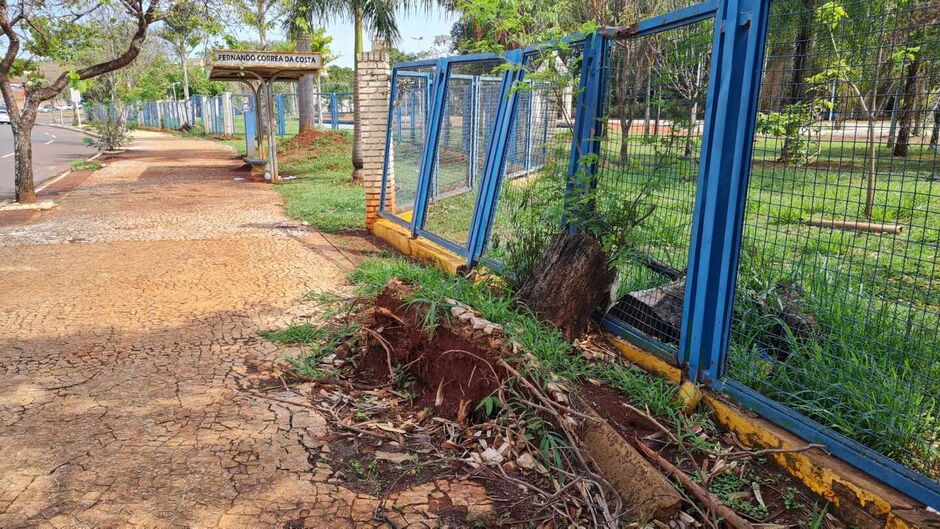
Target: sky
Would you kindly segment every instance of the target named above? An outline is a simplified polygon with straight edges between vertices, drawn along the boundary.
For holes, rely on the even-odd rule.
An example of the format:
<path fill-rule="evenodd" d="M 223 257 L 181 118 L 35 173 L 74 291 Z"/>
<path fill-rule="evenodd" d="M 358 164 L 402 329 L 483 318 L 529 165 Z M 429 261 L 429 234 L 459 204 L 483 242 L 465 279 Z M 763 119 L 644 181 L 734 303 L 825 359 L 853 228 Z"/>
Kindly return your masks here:
<path fill-rule="evenodd" d="M 454 13 L 448 13 L 436 6 L 431 12 L 399 12 L 398 20 L 401 39 L 395 46 L 405 52 L 411 53 L 425 50 L 433 46 L 434 37 L 440 35 L 449 35 L 451 28 L 458 16 Z M 331 64 L 341 66 L 352 67 L 354 44 L 352 23 L 343 21 L 333 21 L 322 25 L 327 28 L 327 33 L 334 39 L 331 45 L 333 52 L 340 57 Z M 365 50 L 369 50 L 371 42 L 371 35 L 365 34 Z"/>

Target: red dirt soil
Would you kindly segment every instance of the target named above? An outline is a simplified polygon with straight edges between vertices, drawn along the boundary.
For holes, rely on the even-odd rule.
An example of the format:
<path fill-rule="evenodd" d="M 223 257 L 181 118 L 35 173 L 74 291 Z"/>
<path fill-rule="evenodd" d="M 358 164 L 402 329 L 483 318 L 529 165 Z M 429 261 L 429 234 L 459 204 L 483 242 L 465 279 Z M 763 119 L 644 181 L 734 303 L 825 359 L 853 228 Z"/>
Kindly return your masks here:
<path fill-rule="evenodd" d="M 436 415 L 461 422 L 474 412 L 479 402 L 496 391 L 506 377 L 505 371 L 497 365 L 497 359 L 505 354 L 500 347 L 492 347 L 461 322 L 449 323 L 442 321 L 430 336 L 422 324 L 424 312 L 415 305 L 408 305 L 403 302 L 400 288 L 391 286 L 376 298 L 375 326 L 372 330 L 381 335 L 386 342 L 385 347 L 373 336 L 366 351 L 357 361 L 359 379 L 376 384 L 384 384 L 390 380 L 389 366 L 406 366 L 415 383 L 410 389 L 417 395 L 415 406 L 433 408 Z"/>

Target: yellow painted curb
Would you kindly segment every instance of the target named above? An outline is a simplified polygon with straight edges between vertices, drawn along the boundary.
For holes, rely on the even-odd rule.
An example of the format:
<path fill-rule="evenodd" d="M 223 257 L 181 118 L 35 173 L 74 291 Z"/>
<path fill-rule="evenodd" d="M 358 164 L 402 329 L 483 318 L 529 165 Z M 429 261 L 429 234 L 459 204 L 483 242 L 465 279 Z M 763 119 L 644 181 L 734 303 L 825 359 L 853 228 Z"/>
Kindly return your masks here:
<path fill-rule="evenodd" d="M 606 334 L 607 339 L 614 347 L 618 349 L 625 358 L 648 372 L 658 375 L 673 383 L 677 384 L 681 383 L 683 375 L 680 369 L 657 357 L 641 349 L 626 341 L 620 339 L 611 334 Z"/>
<path fill-rule="evenodd" d="M 830 502 L 844 521 L 862 528 L 883 527 L 889 529 L 925 529 L 938 526 L 926 519 L 918 521 L 920 517 L 927 515 L 925 509 L 920 515 L 915 508 L 916 502 L 842 461 L 818 449 L 808 451 L 771 454 L 779 467 L 802 482 L 811 490 Z M 742 444 L 752 448 L 795 449 L 805 446 L 807 442 L 778 426 L 758 417 L 753 417 L 737 406 L 709 392 L 705 392 L 703 401 L 712 409 L 715 418 L 724 428 L 733 433 Z"/>
<path fill-rule="evenodd" d="M 791 452 L 771 455 L 779 467 L 806 485 L 809 489 L 831 503 L 843 520 L 862 529 L 938 529 L 937 521 L 913 500 L 842 461 L 820 450 L 812 450 L 804 452 Z M 807 442 L 780 427 L 728 402 L 710 391 L 701 389 L 683 377 L 683 371 L 648 352 L 608 333 L 607 339 L 629 361 L 649 372 L 681 385 L 678 392 L 686 407 L 694 407 L 700 399 L 712 410 L 718 423 L 731 432 L 746 446 L 758 449 L 793 449 L 805 446 Z"/>
<path fill-rule="evenodd" d="M 699 386 L 688 380 L 685 380 L 681 385 L 678 391 L 678 395 L 683 403 L 683 412 L 687 415 L 691 414 L 696 408 L 703 398 L 703 394 Z"/>
<path fill-rule="evenodd" d="M 400 252 L 417 259 L 429 262 L 435 266 L 451 274 L 456 275 L 462 273 L 466 264 L 465 259 L 424 238 L 412 238 L 409 230 L 394 222 L 380 218 L 373 223 L 371 230 L 375 236 L 386 241 Z"/>

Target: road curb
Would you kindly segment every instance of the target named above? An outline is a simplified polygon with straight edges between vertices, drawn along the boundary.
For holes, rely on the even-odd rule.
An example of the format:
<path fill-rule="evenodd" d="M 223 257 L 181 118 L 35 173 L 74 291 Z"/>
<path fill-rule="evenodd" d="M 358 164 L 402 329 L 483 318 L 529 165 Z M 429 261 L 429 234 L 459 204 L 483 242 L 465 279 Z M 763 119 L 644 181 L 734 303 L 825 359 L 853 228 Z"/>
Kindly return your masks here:
<path fill-rule="evenodd" d="M 42 192 L 45 188 L 55 183 L 69 175 L 73 171 L 70 168 L 57 175 L 41 183 L 35 190 L 36 193 Z M 91 157 L 86 159 L 86 161 L 93 161 L 102 156 L 103 153 L 99 152 Z"/>
<path fill-rule="evenodd" d="M 95 138 L 99 138 L 99 135 L 81 128 L 64 125 L 48 123 L 38 123 L 35 125 L 61 129 L 84 134 L 91 137 Z"/>

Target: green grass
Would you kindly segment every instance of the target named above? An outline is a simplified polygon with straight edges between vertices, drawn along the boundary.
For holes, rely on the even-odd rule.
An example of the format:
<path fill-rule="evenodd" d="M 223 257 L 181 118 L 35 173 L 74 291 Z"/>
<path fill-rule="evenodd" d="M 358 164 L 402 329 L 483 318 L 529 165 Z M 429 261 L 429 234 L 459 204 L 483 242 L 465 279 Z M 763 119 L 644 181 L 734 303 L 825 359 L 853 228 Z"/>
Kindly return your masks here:
<path fill-rule="evenodd" d="M 677 387 L 658 377 L 651 376 L 619 363 L 597 364 L 590 362 L 581 355 L 572 354 L 572 348 L 559 331 L 539 321 L 528 311 L 517 305 L 510 292 L 491 284 L 448 275 L 440 270 L 417 264 L 404 258 L 373 258 L 365 261 L 353 271 L 350 277 L 361 295 L 372 296 L 381 292 L 393 277 L 417 286 L 411 298 L 429 306 L 433 304 L 440 308 L 439 318 L 446 318 L 448 314 L 446 299 L 454 299 L 473 307 L 484 319 L 503 325 L 508 339 L 518 342 L 524 350 L 539 359 L 541 371 L 537 376 L 548 377 L 557 376 L 570 381 L 583 381 L 585 377 L 602 381 L 622 391 L 639 406 L 647 408 L 656 416 L 667 420 L 681 429 L 686 427 L 690 432 L 697 424 L 713 428 L 708 418 L 702 415 L 684 416 L 681 411 L 681 404 L 677 398 Z"/>
<path fill-rule="evenodd" d="M 217 139 L 213 138 L 218 142 L 233 147 L 237 151 L 238 155 L 242 157 L 247 154 L 247 148 L 246 143 L 244 138 L 222 139 Z"/>
<path fill-rule="evenodd" d="M 95 161 L 85 160 L 75 160 L 70 165 L 70 169 L 74 171 L 95 171 L 100 169 L 104 166 L 100 163 Z"/>
<path fill-rule="evenodd" d="M 279 140 L 279 151 L 284 153 L 280 159 L 280 171 L 282 176 L 295 176 L 295 179 L 279 183 L 275 187 L 285 199 L 286 212 L 292 218 L 304 220 L 323 232 L 335 233 L 364 227 L 365 217 L 365 195 L 361 184 L 352 182 L 352 139 L 350 133 L 339 131 L 335 132 L 319 132 L 311 143 L 299 146 L 291 139 Z"/>
<path fill-rule="evenodd" d="M 296 178 L 275 185 L 275 189 L 284 197 L 286 213 L 292 218 L 306 221 L 319 230 L 330 233 L 335 233 L 364 227 L 365 200 L 362 185 L 352 182 L 352 135 L 344 131 L 317 132 L 312 140 L 301 145 L 293 138 L 278 139 L 278 145 L 280 172 L 282 176 L 292 176 Z M 246 150 L 244 138 L 215 140 L 237 149 L 240 156 L 245 156 Z"/>
<path fill-rule="evenodd" d="M 750 184 L 729 366 L 730 375 L 847 436 L 935 478 L 940 477 L 940 328 L 940 253 L 940 159 L 923 147 L 913 148 L 908 159 L 896 159 L 882 147 L 872 222 L 897 222 L 905 227 L 902 235 L 857 232 L 808 226 L 806 221 L 818 218 L 863 221 L 865 189 L 864 142 L 824 144 L 819 163 L 811 166 L 787 166 L 777 163 L 780 142 L 771 138 L 757 138 Z M 682 271 L 687 265 L 696 187 L 694 162 L 656 150 L 658 146 L 641 138 L 630 139 L 628 161 L 620 162 L 620 135 L 612 134 L 603 144 L 597 199 L 598 215 L 611 216 L 641 192 L 654 213 L 631 234 L 631 244 Z M 564 159 L 554 169 L 550 163 L 539 179 L 503 185 L 489 255 L 504 261 L 513 255 L 506 249 L 530 236 L 547 238 L 555 233 L 562 214 Z M 753 303 L 756 298 L 773 307 L 782 302 L 777 290 L 781 284 L 799 289 L 799 306 L 813 317 L 819 332 L 809 337 L 790 336 L 787 358 L 769 358 L 763 343 L 780 318 Z M 621 294 L 660 286 L 670 281 L 629 258 L 620 264 Z"/>
<path fill-rule="evenodd" d="M 260 331 L 258 334 L 262 337 L 273 342 L 283 344 L 295 344 L 299 343 L 312 344 L 326 337 L 322 328 L 311 324 L 301 324 L 277 331 Z"/>

